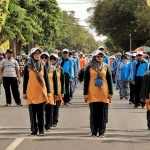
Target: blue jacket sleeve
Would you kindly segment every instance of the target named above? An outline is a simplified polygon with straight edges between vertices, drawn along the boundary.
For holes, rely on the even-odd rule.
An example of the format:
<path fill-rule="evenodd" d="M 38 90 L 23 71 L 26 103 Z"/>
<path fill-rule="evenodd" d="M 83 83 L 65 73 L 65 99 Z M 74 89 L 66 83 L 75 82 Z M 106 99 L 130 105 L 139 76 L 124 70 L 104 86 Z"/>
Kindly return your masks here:
<path fill-rule="evenodd" d="M 69 72 L 71 80 L 73 77 L 74 79 L 74 72 L 73 61 L 72 60 L 68 60 L 70 61 L 70 67 Z"/>
<path fill-rule="evenodd" d="M 106 55 L 104 58 L 104 62 L 109 65 L 110 65 L 109 59 Z"/>
<path fill-rule="evenodd" d="M 126 77 L 128 78 L 125 80 L 130 81 L 131 78 L 130 73 L 130 67 L 131 63 L 130 62 L 127 66 Z"/>

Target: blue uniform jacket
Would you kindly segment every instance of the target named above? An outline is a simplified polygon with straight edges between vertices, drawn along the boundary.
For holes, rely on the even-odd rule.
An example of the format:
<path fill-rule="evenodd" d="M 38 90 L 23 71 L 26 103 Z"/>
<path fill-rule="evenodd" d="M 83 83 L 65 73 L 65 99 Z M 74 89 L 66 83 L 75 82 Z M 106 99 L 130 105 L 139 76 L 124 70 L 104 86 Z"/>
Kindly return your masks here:
<path fill-rule="evenodd" d="M 109 57 L 108 56 L 104 56 L 104 60 L 103 60 L 106 64 L 110 65 Z"/>
<path fill-rule="evenodd" d="M 125 63 L 122 62 L 118 63 L 118 65 L 116 75 L 120 82 L 121 81 L 129 81 L 129 76 L 130 78 L 129 74 L 129 70 L 128 72 L 129 67 L 129 63 Z"/>
<path fill-rule="evenodd" d="M 143 77 L 145 73 L 145 72 L 149 70 L 149 65 L 145 60 L 139 61 L 137 60 L 133 62 L 132 67 L 133 72 L 132 73 L 132 81 L 134 81 L 136 76 L 138 76 Z"/>
<path fill-rule="evenodd" d="M 73 64 L 73 61 L 68 58 L 69 59 L 66 59 L 63 66 L 62 66 L 64 73 L 68 73 L 70 77 L 70 78 L 74 78 Z M 59 62 L 62 63 L 62 58 L 59 58 Z"/>
<path fill-rule="evenodd" d="M 116 72 L 117 70 L 118 64 L 121 60 L 121 58 L 116 58 L 113 63 L 112 67 L 112 71 Z"/>

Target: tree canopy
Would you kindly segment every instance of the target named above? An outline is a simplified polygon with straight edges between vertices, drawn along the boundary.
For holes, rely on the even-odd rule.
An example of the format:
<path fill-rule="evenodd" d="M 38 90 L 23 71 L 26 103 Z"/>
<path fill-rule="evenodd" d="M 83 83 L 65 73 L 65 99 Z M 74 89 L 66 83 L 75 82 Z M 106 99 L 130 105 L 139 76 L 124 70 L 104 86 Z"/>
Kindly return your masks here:
<path fill-rule="evenodd" d="M 109 43 L 113 43 L 113 47 L 127 51 L 129 51 L 130 47 L 130 33 L 132 37 L 132 49 L 134 49 L 142 45 L 150 45 L 150 40 L 149 42 L 150 36 L 150 16 L 147 14 L 150 14 L 150 8 L 147 6 L 146 1 L 140 0 L 110 0 L 102 0 L 104 1 L 98 0 L 96 4 L 92 9 L 93 13 L 92 14 L 88 20 L 92 28 L 95 28 L 98 34 L 103 34 L 109 37 L 108 41 L 107 39 L 107 44 Z"/>
<path fill-rule="evenodd" d="M 57 48 L 58 49 L 68 48 L 69 49 L 75 49 L 79 51 L 81 50 L 85 52 L 93 51 L 99 46 L 97 41 L 95 41 L 94 37 L 87 27 L 82 26 L 79 24 L 79 20 L 75 17 L 75 12 L 71 11 L 64 11 L 60 9 L 56 0 L 11 0 L 10 2 L 6 20 L 5 25 L 4 25 L 0 34 L 0 44 L 7 40 L 10 40 L 12 49 L 16 50 L 16 53 L 19 53 L 22 48 L 27 50 L 27 52 L 36 44 L 42 46 L 46 50 L 51 51 Z M 1 5 L 0 8 L 3 9 Z"/>

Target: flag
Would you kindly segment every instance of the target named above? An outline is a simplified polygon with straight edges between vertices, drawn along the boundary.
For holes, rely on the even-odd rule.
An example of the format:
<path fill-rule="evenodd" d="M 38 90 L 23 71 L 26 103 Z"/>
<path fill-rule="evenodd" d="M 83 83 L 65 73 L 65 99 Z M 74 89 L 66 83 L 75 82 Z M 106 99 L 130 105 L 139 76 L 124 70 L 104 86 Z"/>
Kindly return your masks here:
<path fill-rule="evenodd" d="M 0 45 L 0 52 L 5 53 L 7 49 L 11 48 L 10 47 L 10 43 L 8 39 L 7 41 L 6 41 Z"/>
<path fill-rule="evenodd" d="M 150 5 L 150 0 L 147 0 L 147 3 L 149 7 Z"/>
<path fill-rule="evenodd" d="M 4 13 L 4 12 L 0 7 L 0 33 L 2 29 L 3 24 L 4 25 L 6 18 L 6 13 Z M 5 10 L 8 10 L 8 8 L 10 0 L 0 0 L 0 5 L 5 5 L 3 6 L 7 9 Z"/>

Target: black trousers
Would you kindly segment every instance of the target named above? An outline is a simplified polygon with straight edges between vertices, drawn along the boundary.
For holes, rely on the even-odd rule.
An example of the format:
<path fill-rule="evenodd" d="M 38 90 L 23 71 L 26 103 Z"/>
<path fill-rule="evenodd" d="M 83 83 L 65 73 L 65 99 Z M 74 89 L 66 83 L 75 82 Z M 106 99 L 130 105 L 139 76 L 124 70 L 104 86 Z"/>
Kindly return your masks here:
<path fill-rule="evenodd" d="M 54 105 L 48 104 L 46 104 L 45 113 L 45 129 L 47 130 L 51 128 L 53 123 L 53 117 Z"/>
<path fill-rule="evenodd" d="M 135 99 L 135 85 L 134 85 L 130 83 L 130 100 L 129 101 L 133 103 L 134 103 Z"/>
<path fill-rule="evenodd" d="M 145 103 L 143 102 L 140 102 L 140 96 L 141 92 L 142 82 L 143 77 L 138 76 L 136 77 L 135 78 L 135 106 L 137 106 L 141 103 L 143 107 L 144 105 L 145 107 Z"/>
<path fill-rule="evenodd" d="M 41 103 L 39 104 L 30 104 L 29 107 L 30 122 L 31 124 L 31 130 L 33 133 L 37 133 L 38 129 L 40 131 L 38 132 L 43 132 L 44 128 L 44 115 L 45 103 Z"/>
<path fill-rule="evenodd" d="M 65 73 L 65 84 L 66 94 L 64 94 L 64 98 L 63 99 L 65 104 L 69 102 L 70 100 L 70 78 L 68 73 Z"/>
<path fill-rule="evenodd" d="M 150 110 L 148 110 L 147 113 L 147 125 L 150 130 Z"/>
<path fill-rule="evenodd" d="M 20 104 L 21 102 L 19 88 L 18 82 L 16 77 L 3 77 L 3 84 L 5 91 L 6 98 L 6 102 L 7 104 L 11 104 L 11 95 L 10 86 L 11 88 L 14 99 L 16 103 L 16 104 Z"/>
<path fill-rule="evenodd" d="M 104 133 L 106 129 L 106 124 L 108 121 L 108 105 L 107 103 L 99 102 L 94 102 L 89 104 L 90 110 L 90 123 L 91 131 L 92 135 L 96 135 L 99 130 L 99 134 L 104 134 Z"/>
<path fill-rule="evenodd" d="M 84 76 L 84 69 L 81 69 L 81 70 L 79 74 L 79 81 L 82 82 L 83 82 Z"/>
<path fill-rule="evenodd" d="M 56 101 L 56 105 L 54 106 L 53 119 L 53 124 L 57 124 L 58 122 L 59 113 L 59 109 L 61 104 L 61 100 L 57 100 L 59 101 Z"/>

